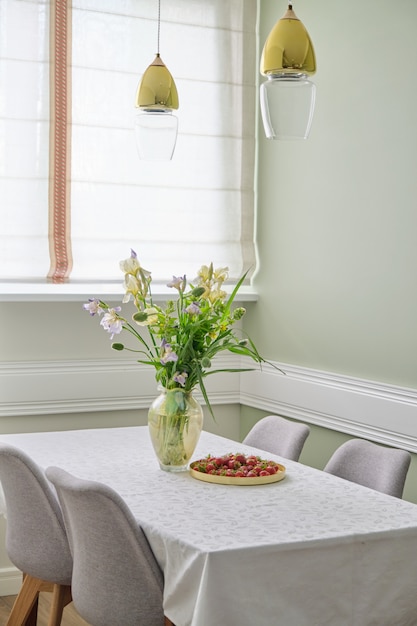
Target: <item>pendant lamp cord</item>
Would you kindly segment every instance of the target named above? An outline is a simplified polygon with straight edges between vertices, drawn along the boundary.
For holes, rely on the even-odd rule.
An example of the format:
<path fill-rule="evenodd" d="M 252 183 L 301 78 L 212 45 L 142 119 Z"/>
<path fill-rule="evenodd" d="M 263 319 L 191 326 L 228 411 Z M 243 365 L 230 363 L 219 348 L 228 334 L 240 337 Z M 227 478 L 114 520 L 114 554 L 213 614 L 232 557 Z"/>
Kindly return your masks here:
<path fill-rule="evenodd" d="M 160 16 L 161 0 L 158 0 L 158 21 L 157 40 L 157 54 L 159 57 L 160 51 Z"/>

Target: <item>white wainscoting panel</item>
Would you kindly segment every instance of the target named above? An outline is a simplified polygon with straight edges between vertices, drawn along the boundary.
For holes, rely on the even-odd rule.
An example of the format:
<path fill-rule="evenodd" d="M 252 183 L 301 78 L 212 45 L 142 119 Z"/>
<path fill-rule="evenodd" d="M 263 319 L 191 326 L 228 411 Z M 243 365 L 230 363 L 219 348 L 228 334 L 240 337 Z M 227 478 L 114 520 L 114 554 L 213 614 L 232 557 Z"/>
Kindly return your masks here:
<path fill-rule="evenodd" d="M 281 363 L 273 364 L 282 369 L 285 375 L 270 365 L 263 366 L 261 370 L 240 374 L 240 404 L 249 406 L 341 432 L 417 452 L 417 390 L 390 385 Z"/>
<path fill-rule="evenodd" d="M 69 413 L 147 408 L 158 393 L 153 369 L 135 362 L 130 359 L 108 359 L 108 360 L 13 362 L 0 364 L 0 416 L 14 416 Z M 239 373 L 228 373 L 210 376 L 206 380 L 206 387 L 210 394 L 210 401 L 214 404 L 230 404 L 239 402 Z M 235 368 L 237 359 L 226 357 L 216 360 L 218 368 Z M 197 392 L 196 397 L 202 402 L 202 395 Z"/>
<path fill-rule="evenodd" d="M 238 373 L 221 373 L 206 377 L 206 385 L 212 405 L 238 403 L 339 431 L 417 452 L 417 390 L 279 363 L 257 367 L 251 371 Z M 0 363 L 0 416 L 17 416 L 147 408 L 157 393 L 153 369 L 128 359 L 113 359 L 106 360 L 13 362 Z M 215 366 L 222 369 L 253 366 L 253 362 L 244 360 L 232 355 L 221 355 L 216 360 Z M 198 400 L 202 401 L 202 395 L 197 393 Z"/>

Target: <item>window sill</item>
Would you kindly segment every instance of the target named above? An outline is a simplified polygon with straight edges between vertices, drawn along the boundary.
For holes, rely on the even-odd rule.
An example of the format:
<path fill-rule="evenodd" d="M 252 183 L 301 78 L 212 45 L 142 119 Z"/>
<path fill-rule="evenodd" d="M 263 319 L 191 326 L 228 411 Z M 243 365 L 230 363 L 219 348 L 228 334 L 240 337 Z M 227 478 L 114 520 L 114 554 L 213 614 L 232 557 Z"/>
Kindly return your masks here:
<path fill-rule="evenodd" d="M 90 283 L 41 284 L 37 283 L 0 283 L 0 302 L 52 302 L 75 301 L 85 301 L 89 298 L 96 297 L 108 302 L 121 302 L 124 294 L 121 283 L 110 283 L 106 284 Z M 152 297 L 155 302 L 161 302 L 169 299 L 175 299 L 175 290 L 164 285 L 152 284 Z M 258 294 L 252 286 L 241 286 L 235 298 L 235 302 L 249 302 L 258 300 Z M 233 290 L 233 286 L 225 286 L 225 290 L 229 293 Z"/>

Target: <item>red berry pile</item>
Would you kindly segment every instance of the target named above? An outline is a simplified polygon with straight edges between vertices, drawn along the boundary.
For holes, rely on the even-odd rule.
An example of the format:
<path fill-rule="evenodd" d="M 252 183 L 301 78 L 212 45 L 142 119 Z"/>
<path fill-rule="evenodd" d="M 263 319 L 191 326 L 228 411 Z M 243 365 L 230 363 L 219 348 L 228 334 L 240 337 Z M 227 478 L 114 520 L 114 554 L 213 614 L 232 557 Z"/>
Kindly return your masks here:
<path fill-rule="evenodd" d="M 240 477 L 248 478 L 252 477 L 265 476 L 276 474 L 283 467 L 271 460 L 265 460 L 258 456 L 250 455 L 246 456 L 243 454 L 230 454 L 219 457 L 210 455 L 191 464 L 191 468 L 195 471 L 219 476 Z"/>

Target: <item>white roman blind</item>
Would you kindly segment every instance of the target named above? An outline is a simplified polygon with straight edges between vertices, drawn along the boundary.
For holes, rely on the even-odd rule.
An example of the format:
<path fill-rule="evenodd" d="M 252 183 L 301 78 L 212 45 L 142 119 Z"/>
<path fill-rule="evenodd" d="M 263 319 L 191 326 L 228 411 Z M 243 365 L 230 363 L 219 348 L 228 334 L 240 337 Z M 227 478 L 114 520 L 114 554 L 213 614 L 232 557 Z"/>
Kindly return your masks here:
<path fill-rule="evenodd" d="M 2 242 L 13 239 L 13 245 L 0 246 L 0 272 L 2 280 L 46 281 L 54 248 L 47 238 L 55 237 L 56 256 L 65 247 L 69 259 L 67 273 L 71 282 L 121 281 L 118 261 L 128 257 L 133 246 L 142 264 L 151 270 L 154 282 L 164 282 L 172 276 L 185 273 L 191 279 L 199 265 L 213 261 L 216 266 L 229 266 L 232 279 L 255 267 L 254 242 L 254 179 L 256 91 L 256 0 L 161 0 L 160 54 L 174 78 L 179 92 L 179 134 L 172 162 L 142 162 L 136 153 L 134 130 L 134 97 L 141 75 L 153 60 L 157 47 L 157 0 L 54 0 L 52 7 L 65 6 L 70 21 L 64 35 L 69 39 L 67 84 L 61 90 L 69 100 L 65 151 L 69 173 L 68 189 L 61 193 L 66 213 L 65 232 L 51 233 L 54 219 L 48 216 L 54 179 L 50 168 L 61 163 L 49 151 L 49 132 L 57 122 L 48 111 L 50 75 L 59 63 L 48 63 L 49 31 L 50 4 L 36 0 L 0 0 L 0 29 L 8 34 L 11 43 L 0 41 L 1 66 L 20 62 L 28 65 L 33 89 L 28 94 L 24 86 L 16 84 L 14 70 L 2 77 L 0 101 L 1 146 L 0 177 L 2 222 L 5 215 L 9 231 L 1 233 Z M 34 44 L 30 51 L 19 45 L 23 20 Z M 13 169 L 6 155 L 14 148 Z M 21 126 L 19 140 L 10 125 Z M 27 155 L 26 141 L 36 144 Z M 54 19 L 59 25 L 60 15 L 57 7 Z M 54 205 L 55 218 L 62 208 Z M 26 130 L 26 124 L 32 127 L 32 136 Z"/>
<path fill-rule="evenodd" d="M 0 0 L 0 277 L 12 279 L 45 277 L 49 268 L 48 225 L 49 111 L 49 6 L 46 2 L 34 1 Z"/>

